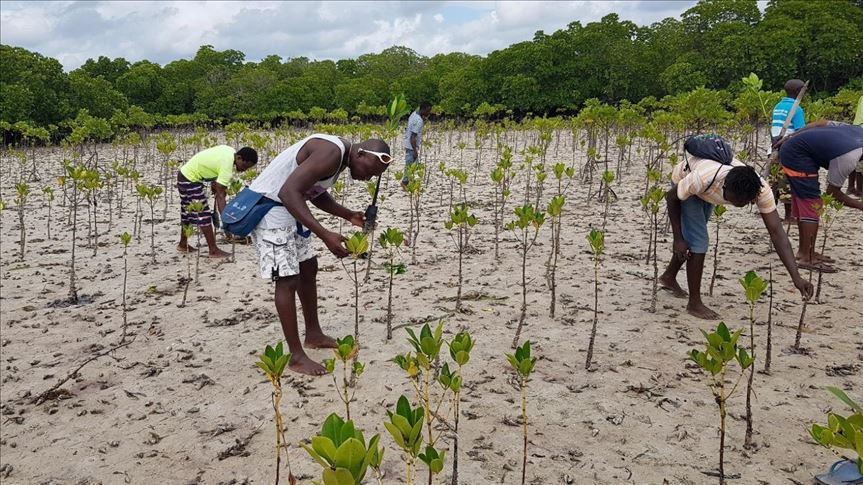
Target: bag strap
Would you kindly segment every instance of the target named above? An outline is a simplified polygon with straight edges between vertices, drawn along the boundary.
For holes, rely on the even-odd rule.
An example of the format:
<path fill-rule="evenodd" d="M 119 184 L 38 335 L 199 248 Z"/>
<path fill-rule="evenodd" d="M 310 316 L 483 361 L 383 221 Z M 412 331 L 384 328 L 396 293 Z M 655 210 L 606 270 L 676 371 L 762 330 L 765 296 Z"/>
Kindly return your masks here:
<path fill-rule="evenodd" d="M 704 190 L 705 191 L 709 190 L 711 188 L 715 181 L 717 177 L 719 172 L 725 165 L 720 162 L 716 162 L 721 164 L 720 165 L 714 175 L 711 181 L 708 185 Z"/>

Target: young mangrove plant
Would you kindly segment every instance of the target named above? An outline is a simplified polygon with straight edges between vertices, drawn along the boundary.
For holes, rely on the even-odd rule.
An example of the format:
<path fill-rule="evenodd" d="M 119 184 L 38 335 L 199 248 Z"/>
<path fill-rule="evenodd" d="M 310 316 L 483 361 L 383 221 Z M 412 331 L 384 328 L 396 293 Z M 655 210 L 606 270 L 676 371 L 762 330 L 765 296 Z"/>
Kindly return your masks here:
<path fill-rule="evenodd" d="M 659 232 L 659 210 L 666 194 L 664 189 L 658 186 L 653 186 L 641 200 L 642 205 L 648 209 L 650 219 L 651 233 L 652 241 L 657 241 Z M 658 286 L 658 278 L 657 245 L 654 243 L 651 248 L 652 254 L 650 254 L 652 261 L 654 273 L 652 282 L 651 297 L 651 301 L 649 309 L 650 313 L 655 313 L 657 300 Z"/>
<path fill-rule="evenodd" d="M 55 197 L 54 189 L 50 186 L 46 186 L 42 188 L 42 189 L 47 205 L 48 212 L 47 219 L 47 237 L 49 241 L 53 239 L 51 234 L 52 222 L 52 203 Z"/>
<path fill-rule="evenodd" d="M 738 280 L 744 290 L 749 310 L 749 330 L 750 342 L 749 355 L 754 361 L 755 357 L 755 306 L 767 288 L 767 283 L 753 271 L 748 271 L 744 277 Z M 750 448 L 753 444 L 752 440 L 753 428 L 753 423 L 751 401 L 753 390 L 753 383 L 755 371 L 755 365 L 751 366 L 747 384 L 746 405 L 746 422 L 745 447 Z"/>
<path fill-rule="evenodd" d="M 381 248 L 387 252 L 387 256 L 383 266 L 387 273 L 388 278 L 387 289 L 386 339 L 386 340 L 392 340 L 392 322 L 393 318 L 392 305 L 393 281 L 395 276 L 406 273 L 406 266 L 402 263 L 396 263 L 396 258 L 404 241 L 404 235 L 399 229 L 391 227 L 382 232 L 379 236 L 378 241 Z"/>
<path fill-rule="evenodd" d="M 183 280 L 183 284 L 184 288 L 182 301 L 179 307 L 185 307 L 189 285 L 192 279 L 191 276 L 191 261 L 189 257 L 189 251 L 184 251 L 183 256 L 187 264 L 187 272 L 186 276 Z M 190 224 L 182 224 L 181 230 L 187 241 L 194 234 L 195 228 Z"/>
<path fill-rule="evenodd" d="M 713 268 L 709 290 L 709 296 L 713 297 L 713 291 L 717 273 L 718 263 L 720 235 L 720 227 L 722 222 L 724 221 L 723 216 L 726 211 L 725 205 L 716 205 L 713 209 L 713 213 L 715 224 L 715 232 Z"/>
<path fill-rule="evenodd" d="M 613 196 L 616 200 L 616 195 L 610 185 L 614 182 L 615 177 L 615 173 L 609 170 L 605 170 L 602 175 L 601 184 L 601 199 L 604 204 L 602 230 L 604 233 L 606 229 L 607 218 L 609 210 L 609 206 Z"/>
<path fill-rule="evenodd" d="M 833 412 L 828 413 L 826 426 L 815 424 L 811 425 L 810 436 L 820 445 L 829 449 L 839 456 L 845 459 L 836 449 L 847 449 L 857 453 L 856 465 L 858 473 L 863 475 L 863 407 L 854 401 L 843 391 L 835 387 L 826 388 L 845 404 L 852 409 L 853 413 L 847 417 Z"/>
<path fill-rule="evenodd" d="M 346 248 L 349 254 L 351 263 L 351 271 L 342 261 L 342 264 L 349 278 L 353 282 L 354 288 L 354 312 L 355 316 L 354 335 L 354 339 L 359 345 L 359 289 L 362 283 L 358 269 L 358 262 L 365 257 L 369 250 L 369 244 L 368 235 L 360 231 L 356 231 L 346 242 Z"/>
<path fill-rule="evenodd" d="M 414 485 L 415 463 L 420 454 L 420 450 L 423 443 L 422 429 L 423 429 L 425 413 L 423 407 L 412 408 L 407 398 L 403 395 L 398 399 L 395 412 L 387 410 L 389 421 L 384 422 L 384 426 L 389 432 L 395 442 L 403 452 L 406 469 L 406 485 Z"/>
<path fill-rule="evenodd" d="M 16 184 L 16 193 L 15 202 L 18 209 L 18 214 L 20 233 L 19 243 L 20 251 L 20 257 L 23 262 L 25 254 L 26 232 L 26 228 L 24 215 L 25 211 L 24 209 L 30 192 L 29 186 L 24 182 L 20 182 Z"/>
<path fill-rule="evenodd" d="M 255 363 L 263 372 L 272 386 L 271 399 L 275 417 L 276 439 L 276 444 L 275 448 L 276 454 L 275 484 L 278 485 L 280 475 L 282 451 L 283 447 L 288 471 L 289 484 L 294 485 L 296 481 L 291 469 L 288 445 L 284 435 L 283 418 L 279 408 L 282 397 L 281 377 L 285 368 L 293 356 L 289 353 L 285 354 L 283 348 L 283 343 L 279 342 L 275 347 L 267 345 L 263 354 L 259 355 L 259 361 Z"/>
<path fill-rule="evenodd" d="M 364 370 L 364 365 L 356 360 L 359 350 L 359 346 L 350 334 L 340 339 L 336 339 L 337 347 L 333 350 L 335 358 L 329 359 L 325 359 L 323 363 L 328 373 L 332 375 L 336 391 L 345 406 L 347 419 L 351 420 L 350 404 L 356 391 L 356 378 L 360 377 Z M 335 372 L 336 360 L 342 363 L 342 383 L 340 388 Z M 349 392 L 352 387 L 354 392 Z"/>
<path fill-rule="evenodd" d="M 768 302 L 767 332 L 766 346 L 764 364 L 764 373 L 769 375 L 771 370 L 772 350 L 772 325 L 773 303 L 774 292 L 773 289 L 773 283 L 772 262 L 770 262 L 768 268 L 768 292 L 769 304 Z"/>
<path fill-rule="evenodd" d="M 424 190 L 423 180 L 425 176 L 425 164 L 421 163 L 414 163 L 407 167 L 404 173 L 408 180 L 407 184 L 403 185 L 404 189 L 409 194 L 409 203 L 410 211 L 408 235 L 411 248 L 411 264 L 416 264 L 416 252 L 421 224 L 421 200 Z M 401 178 L 401 172 L 396 174 L 397 178 Z"/>
<path fill-rule="evenodd" d="M 747 353 L 745 349 L 738 347 L 737 342 L 743 330 L 737 330 L 732 334 L 724 323 L 720 322 L 715 332 L 708 333 L 702 330 L 706 341 L 704 352 L 693 348 L 689 354 L 690 359 L 708 374 L 710 378 L 708 385 L 719 408 L 720 422 L 719 471 L 719 485 L 725 485 L 724 453 L 725 443 L 727 406 L 729 400 L 736 390 L 746 370 L 753 364 L 753 360 Z M 730 390 L 726 386 L 726 378 L 731 376 L 731 362 L 736 362 L 740 370 Z"/>
<path fill-rule="evenodd" d="M 824 257 L 826 249 L 830 230 L 839 213 L 844 206 L 841 202 L 837 200 L 831 195 L 826 193 L 821 195 L 821 205 L 819 209 L 820 219 L 820 227 L 822 231 L 822 242 L 820 254 Z M 823 272 L 819 268 L 815 297 L 816 302 L 821 303 L 820 295 L 821 293 Z"/>
<path fill-rule="evenodd" d="M 592 359 L 598 321 L 598 304 L 599 282 L 599 269 L 602 255 L 604 248 L 604 233 L 593 228 L 586 237 L 593 255 L 594 263 L 594 295 L 593 318 L 589 342 L 585 364 L 585 369 L 590 369 Z"/>
<path fill-rule="evenodd" d="M 445 391 L 449 388 L 453 393 L 452 401 L 453 419 L 453 461 L 451 485 L 458 485 L 459 481 L 458 474 L 458 451 L 459 439 L 458 432 L 459 426 L 461 389 L 463 381 L 463 368 L 469 361 L 474 342 L 469 332 L 461 332 L 453 337 L 449 344 L 450 356 L 458 366 L 456 372 L 451 372 L 447 363 L 442 366 L 438 379 Z"/>
<path fill-rule="evenodd" d="M 379 447 L 380 435 L 376 433 L 367 443 L 361 430 L 355 428 L 354 423 L 350 420 L 345 421 L 333 412 L 323 423 L 320 433 L 311 439 L 311 445 L 300 444 L 322 468 L 322 482 L 312 481 L 317 485 L 360 485 L 370 467 L 378 473 L 378 480 L 380 484 L 379 470 L 384 454 L 384 448 Z"/>
<path fill-rule="evenodd" d="M 139 200 L 146 200 L 146 201 L 150 208 L 151 217 L 150 221 L 151 229 L 151 251 L 152 263 L 156 265 L 155 238 L 155 216 L 154 209 L 157 198 L 163 193 L 163 188 L 155 185 L 137 184 L 136 190 Z"/>
<path fill-rule="evenodd" d="M 461 303 L 463 279 L 463 264 L 464 254 L 467 250 L 469 231 L 477 224 L 477 217 L 469 212 L 466 204 L 461 203 L 451 208 L 449 220 L 445 222 L 445 227 L 450 231 L 450 235 L 456 247 L 458 254 L 458 285 L 455 309 L 461 311 Z"/>
<path fill-rule="evenodd" d="M 539 234 L 539 230 L 545 220 L 545 213 L 539 209 L 535 209 L 531 204 L 526 204 L 521 207 L 516 207 L 514 211 L 516 219 L 508 223 L 506 228 L 514 232 L 518 240 L 521 259 L 521 272 L 522 302 L 520 315 L 515 336 L 511 347 L 515 348 L 518 343 L 527 312 L 527 276 L 526 272 L 527 262 L 527 257 L 531 248 L 533 247 Z"/>
<path fill-rule="evenodd" d="M 820 218 L 820 228 L 823 234 L 822 245 L 822 255 L 826 247 L 829 231 L 834 221 L 836 216 L 843 205 L 828 194 L 822 194 L 820 206 L 817 208 Z M 808 305 L 808 300 L 804 300 L 802 306 L 795 337 L 795 342 L 793 347 L 796 352 L 801 350 L 801 340 L 803 331 L 805 324 L 805 316 Z M 816 301 L 820 296 L 820 292 L 822 273 L 819 268 L 818 275 L 818 288 L 816 292 Z M 816 243 L 814 236 L 810 244 L 810 260 L 812 260 Z M 812 282 L 813 273 L 811 269 L 809 272 L 809 282 Z"/>
<path fill-rule="evenodd" d="M 495 259 L 499 261 L 499 236 L 504 224 L 503 219 L 505 212 L 506 202 L 511 194 L 510 187 L 513 175 L 512 166 L 512 148 L 503 146 L 501 158 L 490 174 L 494 189 L 493 206 L 495 237 L 494 241 L 495 247 Z"/>
<path fill-rule="evenodd" d="M 119 237 L 121 243 L 123 247 L 123 270 L 122 301 L 122 317 L 123 321 L 122 332 L 120 343 L 124 343 L 126 339 L 128 323 L 127 316 L 128 311 L 127 306 L 126 292 L 127 288 L 128 268 L 128 247 L 133 237 L 127 232 L 123 232 Z"/>
<path fill-rule="evenodd" d="M 508 360 L 515 372 L 521 396 L 521 401 L 523 445 L 521 485 L 526 484 L 526 476 L 528 437 L 528 417 L 527 408 L 528 404 L 527 393 L 527 386 L 536 363 L 537 358 L 531 355 L 531 345 L 530 341 L 526 341 L 522 346 L 516 348 L 514 354 L 505 354 Z"/>
<path fill-rule="evenodd" d="M 88 171 L 82 164 L 74 165 L 67 163 L 65 167 L 72 186 L 72 194 L 70 200 L 71 212 L 72 238 L 70 273 L 70 286 L 69 301 L 76 304 L 78 301 L 76 274 L 76 257 L 77 221 L 78 189 L 87 175 Z"/>
<path fill-rule="evenodd" d="M 424 453 L 419 453 L 419 458 L 427 467 L 434 483 L 437 483 L 436 477 L 444 468 L 445 450 L 438 451 L 434 446 L 427 445 Z"/>
<path fill-rule="evenodd" d="M 202 212 L 203 212 L 205 207 L 203 201 L 194 201 L 185 206 L 184 211 L 191 215 L 192 220 L 197 220 L 197 215 Z M 202 251 L 195 251 L 196 255 L 195 260 L 195 276 L 194 280 L 197 286 L 199 282 L 199 271 L 200 255 Z M 196 247 L 200 248 L 201 229 L 197 226 L 193 226 L 193 229 L 197 235 L 196 238 Z M 188 251 L 183 252 L 188 256 Z M 186 227 L 183 228 L 185 234 Z"/>

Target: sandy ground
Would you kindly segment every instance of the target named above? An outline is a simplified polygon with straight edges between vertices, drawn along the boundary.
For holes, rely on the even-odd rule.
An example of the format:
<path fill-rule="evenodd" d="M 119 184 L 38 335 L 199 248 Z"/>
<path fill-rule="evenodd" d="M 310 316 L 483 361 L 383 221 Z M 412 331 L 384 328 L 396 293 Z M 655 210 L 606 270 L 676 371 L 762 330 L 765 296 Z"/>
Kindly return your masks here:
<path fill-rule="evenodd" d="M 200 261 L 200 283 L 190 288 L 188 305 L 180 309 L 186 264 L 174 247 L 178 231 L 176 194 L 164 222 L 157 203 L 156 264 L 150 262 L 149 215 L 144 220 L 142 240 L 130 246 L 128 292 L 131 344 L 90 364 L 64 386 L 69 393 L 35 407 L 30 401 L 94 353 L 117 342 L 121 326 L 122 250 L 116 234 L 133 228 L 134 199 L 126 193 L 123 212 L 108 230 L 106 208 L 99 208 L 100 244 L 95 257 L 87 246 L 86 203 L 80 206 L 77 255 L 81 305 L 67 306 L 71 236 L 59 190 L 51 218 L 53 240 L 46 236 L 47 209 L 39 187 L 54 182 L 62 155 L 58 149 L 38 152 L 40 181 L 26 206 L 27 252 L 23 262 L 18 257 L 18 222 L 13 200 L 16 163 L 4 156 L 2 188 L 8 209 L 2 213 L 2 427 L 0 477 L 8 484 L 235 484 L 272 482 L 274 461 L 270 385 L 253 364 L 264 345 L 281 339 L 270 283 L 259 278 L 253 247 L 237 246 L 237 262 Z M 643 167 L 635 163 L 614 187 L 619 196 L 609 213 L 594 371 L 583 368 L 592 317 L 593 269 L 584 234 L 601 222 L 601 203 L 587 202 L 585 185 L 574 185 L 564 218 L 557 318 L 551 320 L 544 267 L 550 246 L 546 227 L 528 260 L 529 308 L 524 337 L 533 340 L 540 359 L 529 388 L 530 444 L 527 478 L 531 484 L 702 484 L 719 482 L 706 474 L 717 466 L 718 412 L 701 373 L 685 357 L 689 349 L 702 346 L 700 330 L 714 325 L 685 314 L 685 302 L 660 291 L 656 314 L 648 313 L 653 268 L 644 259 L 647 244 L 646 219 L 638 202 L 643 186 Z M 838 386 L 863 400 L 863 310 L 861 214 L 847 209 L 836 223 L 828 250 L 843 270 L 825 277 L 822 304 L 809 305 L 805 355 L 789 351 L 802 304 L 775 254 L 759 217 L 746 209 L 729 209 L 721 233 L 721 261 L 715 294 L 705 299 L 733 327 L 743 327 L 747 312 L 737 279 L 750 268 L 765 276 L 770 261 L 776 278 L 772 374 L 755 374 L 755 450 L 743 449 L 745 391 L 731 400 L 726 469 L 736 484 L 808 483 L 836 459 L 809 439 L 806 428 L 838 404 L 823 386 Z M 478 183 L 471 183 L 467 195 L 479 219 L 465 271 L 466 312 L 453 314 L 456 276 L 454 247 L 442 226 L 447 207 L 448 184 L 435 172 L 425 198 L 417 260 L 394 284 L 396 324 L 445 317 L 448 336 L 463 327 L 477 339 L 473 359 L 465 371 L 460 448 L 461 484 L 519 483 L 521 440 L 519 395 L 504 356 L 512 340 L 520 302 L 520 263 L 511 234 L 504 235 L 501 261 L 494 261 L 491 190 L 487 175 L 495 160 L 493 150 L 485 149 Z M 402 330 L 385 343 L 385 273 L 377 267 L 362 290 L 361 359 L 368 363 L 353 404 L 357 424 L 369 435 L 378 432 L 387 448 L 384 483 L 402 483 L 403 461 L 382 424 L 386 408 L 411 389 L 390 357 L 409 348 Z M 312 436 L 329 412 L 343 411 L 330 379 L 287 375 L 283 406 L 290 443 Z M 335 336 L 348 335 L 353 329 L 352 285 L 341 265 L 318 242 L 320 313 L 325 330 Z M 389 180 L 379 225 L 407 228 L 408 198 Z M 294 471 L 304 484 L 319 476 L 319 468 L 301 448 L 290 449 Z M 758 369 L 762 369 L 767 303 L 757 306 Z M 369 200 L 361 183 L 349 186 L 349 206 L 362 210 Z M 434 168 L 441 159 L 458 161 L 458 150 L 427 153 Z M 552 144 L 550 160 L 572 161 L 566 136 L 556 158 Z M 660 236 L 660 266 L 670 256 L 670 234 Z M 472 170 L 475 151 L 465 150 L 465 165 Z M 319 360 L 330 356 L 329 351 L 310 351 Z M 512 201 L 522 200 L 520 178 Z M 144 177 L 154 181 L 157 173 L 151 168 Z M 442 482 L 449 478 L 449 458 Z"/>

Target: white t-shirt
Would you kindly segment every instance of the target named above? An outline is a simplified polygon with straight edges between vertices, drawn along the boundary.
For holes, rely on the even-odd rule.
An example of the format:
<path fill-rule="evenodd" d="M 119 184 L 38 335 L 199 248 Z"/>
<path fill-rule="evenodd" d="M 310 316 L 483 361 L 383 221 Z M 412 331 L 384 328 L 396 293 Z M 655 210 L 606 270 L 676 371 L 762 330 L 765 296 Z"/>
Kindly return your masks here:
<path fill-rule="evenodd" d="M 325 134 L 313 134 L 289 147 L 278 155 L 253 181 L 249 187 L 252 191 L 259 193 L 272 200 L 282 202 L 278 194 L 285 182 L 297 167 L 297 155 L 301 148 L 311 139 L 321 139 L 329 141 L 338 146 L 341 154 L 340 160 L 344 159 L 345 146 L 339 137 Z M 265 215 L 257 227 L 263 229 L 291 228 L 296 226 L 296 220 L 283 205 L 274 207 Z M 341 171 L 326 179 L 318 182 L 308 191 L 304 195 L 306 200 L 311 200 L 325 192 L 336 183 Z"/>
<path fill-rule="evenodd" d="M 410 116 L 408 120 L 408 124 L 404 139 L 405 150 L 413 150 L 413 146 L 411 143 L 411 135 L 416 134 L 417 138 L 416 143 L 417 147 L 421 149 L 421 133 L 424 125 L 424 121 L 417 111 L 414 111 Z"/>

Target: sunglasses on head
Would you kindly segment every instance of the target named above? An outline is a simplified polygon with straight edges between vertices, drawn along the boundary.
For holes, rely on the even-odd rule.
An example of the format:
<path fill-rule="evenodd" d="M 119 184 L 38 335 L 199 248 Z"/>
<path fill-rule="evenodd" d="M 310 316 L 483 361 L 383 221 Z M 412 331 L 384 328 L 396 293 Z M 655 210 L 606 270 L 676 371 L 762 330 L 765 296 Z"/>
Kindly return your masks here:
<path fill-rule="evenodd" d="M 368 150 L 367 149 L 359 148 L 358 151 L 359 154 L 366 153 L 370 154 L 378 158 L 379 161 L 383 164 L 388 165 L 392 162 L 393 158 L 390 154 Z"/>

